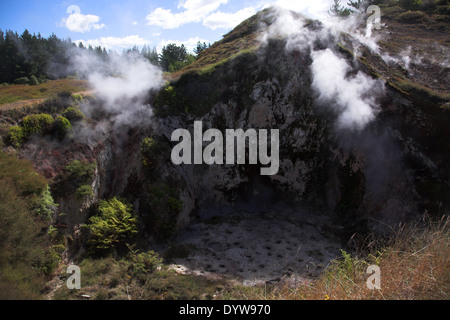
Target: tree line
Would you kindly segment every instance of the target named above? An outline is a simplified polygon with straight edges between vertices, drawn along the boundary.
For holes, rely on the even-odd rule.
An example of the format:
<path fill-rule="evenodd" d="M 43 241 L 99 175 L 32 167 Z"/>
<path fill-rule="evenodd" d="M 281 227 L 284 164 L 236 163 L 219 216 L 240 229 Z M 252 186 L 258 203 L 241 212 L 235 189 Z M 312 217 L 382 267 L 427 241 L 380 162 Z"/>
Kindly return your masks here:
<path fill-rule="evenodd" d="M 100 46 L 92 47 L 91 45 L 85 46 L 81 41 L 77 46 L 70 38 L 66 39 L 60 39 L 54 34 L 46 38 L 42 37 L 40 33 L 36 34 L 32 34 L 26 29 L 21 35 L 11 30 L 4 31 L 0 30 L 0 84 L 6 83 L 10 84 L 14 83 L 19 84 L 37 84 L 48 79 L 52 79 L 65 78 L 72 75 L 70 72 L 70 62 L 71 50 L 86 50 L 98 55 L 103 59 L 108 59 L 111 52 Z M 169 44 L 163 47 L 159 55 L 157 50 L 146 45 L 140 49 L 136 46 L 130 49 L 124 50 L 122 54 L 138 54 L 147 59 L 150 63 L 160 66 L 163 71 L 172 72 L 178 71 L 195 60 L 199 54 L 210 46 L 205 43 L 198 42 L 193 54 L 189 53 L 187 49 L 184 45 Z"/>

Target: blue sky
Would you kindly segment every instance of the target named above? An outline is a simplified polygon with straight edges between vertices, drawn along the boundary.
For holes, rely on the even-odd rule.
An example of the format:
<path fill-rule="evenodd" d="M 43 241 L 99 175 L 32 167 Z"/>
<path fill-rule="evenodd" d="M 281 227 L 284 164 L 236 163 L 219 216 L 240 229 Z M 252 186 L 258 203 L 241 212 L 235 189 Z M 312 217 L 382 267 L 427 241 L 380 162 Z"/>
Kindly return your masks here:
<path fill-rule="evenodd" d="M 119 51 L 137 44 L 140 48 L 145 44 L 158 49 L 169 43 L 185 44 L 188 48 L 192 48 L 199 41 L 210 43 L 220 40 L 224 35 L 242 21 L 265 7 L 275 4 L 303 13 L 311 17 L 318 18 L 325 13 L 333 0 L 176 0 L 169 1 L 135 0 L 128 1 L 108 0 L 71 0 L 67 1 L 49 0 L 35 0 L 19 1 L 0 0 L 0 29 L 5 30 L 10 29 L 22 33 L 26 28 L 32 33 L 40 33 L 44 38 L 54 33 L 60 38 L 71 38 L 74 42 L 82 41 L 86 44 L 99 45 Z"/>

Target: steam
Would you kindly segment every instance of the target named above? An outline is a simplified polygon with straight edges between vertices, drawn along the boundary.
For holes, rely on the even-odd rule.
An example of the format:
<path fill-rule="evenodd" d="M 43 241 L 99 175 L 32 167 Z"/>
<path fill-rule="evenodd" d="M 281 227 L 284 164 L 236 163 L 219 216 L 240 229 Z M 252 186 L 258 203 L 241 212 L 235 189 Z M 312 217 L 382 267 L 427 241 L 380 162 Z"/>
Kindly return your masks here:
<path fill-rule="evenodd" d="M 161 87 L 163 83 L 161 70 L 139 55 L 133 54 L 119 55 L 113 52 L 106 58 L 85 50 L 81 51 L 75 48 L 71 60 L 73 68 L 79 76 L 86 78 L 89 82 L 96 95 L 102 102 L 101 109 L 107 113 L 114 116 L 113 122 L 122 125 L 131 125 L 151 116 L 151 107 L 145 103 L 146 97 L 151 90 Z M 84 111 L 91 114 L 98 111 L 98 106 L 89 105 L 84 107 Z"/>
<path fill-rule="evenodd" d="M 261 39 L 265 43 L 272 38 L 283 37 L 286 41 L 286 48 L 288 52 L 295 50 L 311 56 L 312 89 L 318 94 L 318 102 L 325 105 L 338 114 L 337 127 L 341 129 L 362 130 L 375 119 L 379 109 L 376 98 L 384 93 L 382 80 L 375 80 L 361 71 L 356 70 L 348 63 L 346 59 L 330 49 L 337 46 L 341 32 L 351 33 L 356 40 L 354 44 L 356 50 L 361 44 L 376 52 L 379 50 L 375 40 L 367 38 L 358 28 L 361 22 L 357 15 L 346 20 L 342 20 L 331 17 L 322 22 L 313 22 L 298 14 L 294 14 L 290 11 L 277 8 L 274 22 L 263 35 Z"/>
<path fill-rule="evenodd" d="M 340 128 L 362 129 L 375 118 L 378 108 L 375 98 L 382 90 L 380 83 L 367 76 L 360 71 L 355 76 L 347 76 L 351 69 L 344 59 L 340 58 L 329 49 L 320 51 L 316 51 L 311 54 L 313 61 L 311 68 L 313 76 L 313 81 L 312 86 L 319 94 L 319 100 L 327 104 L 332 108 L 339 113 L 337 126 Z"/>

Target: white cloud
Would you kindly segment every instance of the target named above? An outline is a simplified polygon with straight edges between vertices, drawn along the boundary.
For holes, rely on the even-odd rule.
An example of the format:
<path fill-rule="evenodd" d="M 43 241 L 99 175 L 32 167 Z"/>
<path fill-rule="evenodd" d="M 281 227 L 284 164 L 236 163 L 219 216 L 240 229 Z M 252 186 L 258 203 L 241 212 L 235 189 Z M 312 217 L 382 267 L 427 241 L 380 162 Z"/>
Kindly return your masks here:
<path fill-rule="evenodd" d="M 267 1 L 263 8 L 271 6 L 277 6 L 294 11 L 299 12 L 305 15 L 310 18 L 318 19 L 326 17 L 328 11 L 331 6 L 332 2 L 331 0 L 320 0 L 308 1 L 304 0 L 300 1 L 284 0 L 275 0 L 271 1 Z"/>
<path fill-rule="evenodd" d="M 148 25 L 158 26 L 167 29 L 175 29 L 185 24 L 195 22 L 200 22 L 211 13 L 218 9 L 220 5 L 225 4 L 229 1 L 227 0 L 183 0 L 178 6 L 179 9 L 184 9 L 184 11 L 177 13 L 173 13 L 170 9 L 166 9 L 159 7 L 149 14 L 146 18 Z"/>
<path fill-rule="evenodd" d="M 188 51 L 193 52 L 193 49 L 197 47 L 197 42 L 199 42 L 199 40 L 202 44 L 203 42 L 207 43 L 210 41 L 197 37 L 193 37 L 183 41 L 179 40 L 163 40 L 159 42 L 156 48 L 159 52 L 161 52 L 162 47 L 172 43 L 181 46 L 182 44 L 186 47 Z"/>
<path fill-rule="evenodd" d="M 77 44 L 81 42 L 86 46 L 90 45 L 94 47 L 100 46 L 103 48 L 115 50 L 120 49 L 124 49 L 131 48 L 136 45 L 140 47 L 144 45 L 148 45 L 149 41 L 137 35 L 131 35 L 124 37 L 102 37 L 98 39 L 84 40 L 78 40 L 74 42 Z"/>
<path fill-rule="evenodd" d="M 137 27 L 138 23 L 137 21 L 133 21 L 132 23 L 135 27 L 136 25 Z"/>
<path fill-rule="evenodd" d="M 95 15 L 89 15 L 91 14 L 86 15 L 79 13 L 73 13 L 67 18 L 63 18 L 61 22 L 63 26 L 64 26 L 68 29 L 73 32 L 78 32 L 82 33 L 90 31 L 92 29 L 96 30 L 104 28 L 106 26 L 103 24 L 98 24 L 100 17 Z"/>
<path fill-rule="evenodd" d="M 224 13 L 219 11 L 208 16 L 203 20 L 203 25 L 208 27 L 214 30 L 221 28 L 233 28 L 246 19 L 257 13 L 256 12 L 256 9 L 252 7 L 248 7 L 238 11 L 235 13 Z"/>

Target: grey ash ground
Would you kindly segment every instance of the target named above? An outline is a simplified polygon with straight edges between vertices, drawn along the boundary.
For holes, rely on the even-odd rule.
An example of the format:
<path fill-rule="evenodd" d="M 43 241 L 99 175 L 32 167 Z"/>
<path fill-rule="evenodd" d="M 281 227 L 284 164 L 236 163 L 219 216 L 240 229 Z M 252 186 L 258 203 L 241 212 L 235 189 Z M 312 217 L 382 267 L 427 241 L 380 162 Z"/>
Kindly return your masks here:
<path fill-rule="evenodd" d="M 304 281 L 318 275 L 332 260 L 340 256 L 340 243 L 328 230 L 323 217 L 308 213 L 283 215 L 275 212 L 271 212 L 260 215 L 250 214 L 244 212 L 230 217 L 218 217 L 203 221 L 194 222 L 177 236 L 174 245 L 182 245 L 191 248 L 189 256 L 181 258 L 174 258 L 175 264 L 174 268 L 183 273 L 193 273 L 213 277 L 222 276 L 234 278 L 246 285 L 253 285 L 273 281 L 287 280 L 294 281 Z"/>

